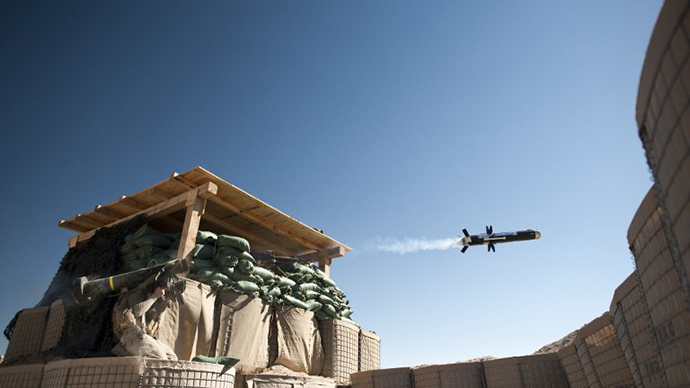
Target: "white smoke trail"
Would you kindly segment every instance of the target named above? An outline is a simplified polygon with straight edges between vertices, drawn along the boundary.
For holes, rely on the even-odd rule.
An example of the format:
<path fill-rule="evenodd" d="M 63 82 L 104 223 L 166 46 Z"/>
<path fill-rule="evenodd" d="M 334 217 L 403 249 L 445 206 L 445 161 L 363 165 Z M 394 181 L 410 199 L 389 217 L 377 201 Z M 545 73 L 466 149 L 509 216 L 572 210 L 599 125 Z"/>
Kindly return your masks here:
<path fill-rule="evenodd" d="M 445 250 L 453 248 L 461 248 L 457 245 L 458 241 L 458 238 L 435 239 L 418 239 L 414 238 L 396 239 L 392 238 L 390 239 L 383 239 L 374 244 L 374 250 L 392 253 L 402 254 L 433 250 Z"/>

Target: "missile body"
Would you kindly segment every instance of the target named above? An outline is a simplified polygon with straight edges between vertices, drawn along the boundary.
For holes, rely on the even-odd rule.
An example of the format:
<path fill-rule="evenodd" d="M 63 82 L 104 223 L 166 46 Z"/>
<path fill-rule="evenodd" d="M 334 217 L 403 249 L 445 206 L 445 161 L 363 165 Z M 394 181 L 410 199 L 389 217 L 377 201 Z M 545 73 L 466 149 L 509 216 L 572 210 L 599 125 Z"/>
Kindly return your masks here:
<path fill-rule="evenodd" d="M 519 231 L 494 233 L 493 232 L 492 226 L 487 226 L 485 234 L 471 235 L 469 234 L 466 229 L 463 229 L 464 236 L 458 241 L 458 245 L 463 247 L 461 251 L 463 254 L 469 246 L 482 245 L 487 245 L 487 251 L 495 251 L 495 244 L 518 241 L 535 240 L 541 238 L 541 233 L 537 230 L 528 229 Z"/>

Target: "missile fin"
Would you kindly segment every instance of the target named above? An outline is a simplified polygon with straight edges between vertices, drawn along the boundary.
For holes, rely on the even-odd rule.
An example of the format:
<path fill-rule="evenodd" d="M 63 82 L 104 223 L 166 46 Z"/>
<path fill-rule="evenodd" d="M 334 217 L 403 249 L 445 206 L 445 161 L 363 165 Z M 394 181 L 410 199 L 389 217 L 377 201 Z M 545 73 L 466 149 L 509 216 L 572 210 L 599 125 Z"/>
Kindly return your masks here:
<path fill-rule="evenodd" d="M 465 246 L 461 249 L 461 253 L 465 253 L 465 252 L 468 248 L 470 246 Z"/>
<path fill-rule="evenodd" d="M 465 237 L 470 237 L 469 233 L 468 233 L 467 229 L 463 229 L 462 231 Z"/>

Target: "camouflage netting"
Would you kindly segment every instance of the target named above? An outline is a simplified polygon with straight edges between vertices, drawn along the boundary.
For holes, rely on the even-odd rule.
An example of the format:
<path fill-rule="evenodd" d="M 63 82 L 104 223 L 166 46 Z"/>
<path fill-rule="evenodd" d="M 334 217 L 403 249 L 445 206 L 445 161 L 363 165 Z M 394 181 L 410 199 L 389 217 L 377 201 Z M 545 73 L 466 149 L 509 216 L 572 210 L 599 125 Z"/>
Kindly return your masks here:
<path fill-rule="evenodd" d="M 67 308 L 66 324 L 62 338 L 56 347 L 48 351 L 30 356 L 31 360 L 47 362 L 52 359 L 65 358 L 94 357 L 108 355 L 115 344 L 113 337 L 111 318 L 112 310 L 117 298 L 105 298 L 90 309 L 73 308 L 71 293 L 75 279 L 84 276 L 93 279 L 111 276 L 121 272 L 121 263 L 119 259 L 119 249 L 128 234 L 132 233 L 141 219 L 136 218 L 111 228 L 101 228 L 93 237 L 68 251 L 63 258 L 57 271 L 43 297 L 36 307 L 49 306 L 57 299 L 63 298 Z M 11 339 L 15 319 L 5 329 L 6 338 Z M 30 360 L 22 359 L 21 364 Z"/>

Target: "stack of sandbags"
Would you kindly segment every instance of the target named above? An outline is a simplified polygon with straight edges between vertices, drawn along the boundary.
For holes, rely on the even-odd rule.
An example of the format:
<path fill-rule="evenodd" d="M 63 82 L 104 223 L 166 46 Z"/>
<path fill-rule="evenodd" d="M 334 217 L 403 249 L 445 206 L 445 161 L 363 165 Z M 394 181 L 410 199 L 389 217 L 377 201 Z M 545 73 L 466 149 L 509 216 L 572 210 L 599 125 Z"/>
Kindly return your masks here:
<path fill-rule="evenodd" d="M 134 233 L 125 237 L 125 242 L 120 249 L 120 258 L 123 266 L 124 272 L 129 272 L 165 262 L 175 258 L 177 247 L 179 243 L 180 234 L 168 234 L 162 233 L 151 227 L 146 223 Z"/>
<path fill-rule="evenodd" d="M 344 293 L 337 286 L 325 273 L 313 265 L 305 265 L 295 262 L 275 264 L 272 268 L 275 273 L 279 274 L 278 279 L 280 286 L 281 293 L 278 298 L 283 305 L 290 305 L 314 312 L 317 319 L 322 320 L 333 318 L 349 321 L 352 311 Z"/>
<path fill-rule="evenodd" d="M 250 252 L 250 244 L 246 239 L 234 236 L 218 235 L 208 231 L 199 231 L 192 257 L 189 278 L 209 285 L 222 291 L 229 291 L 256 296 L 273 306 L 291 306 L 314 312 L 317 319 L 321 320 L 333 318 L 349 321 L 352 311 L 344 294 L 329 277 L 315 266 L 302 264 L 293 261 L 273 264 L 270 269 L 259 266 Z M 162 233 L 145 224 L 134 233 L 125 238 L 125 243 L 120 250 L 125 271 L 130 271 L 166 262 L 176 258 L 180 235 Z"/>

